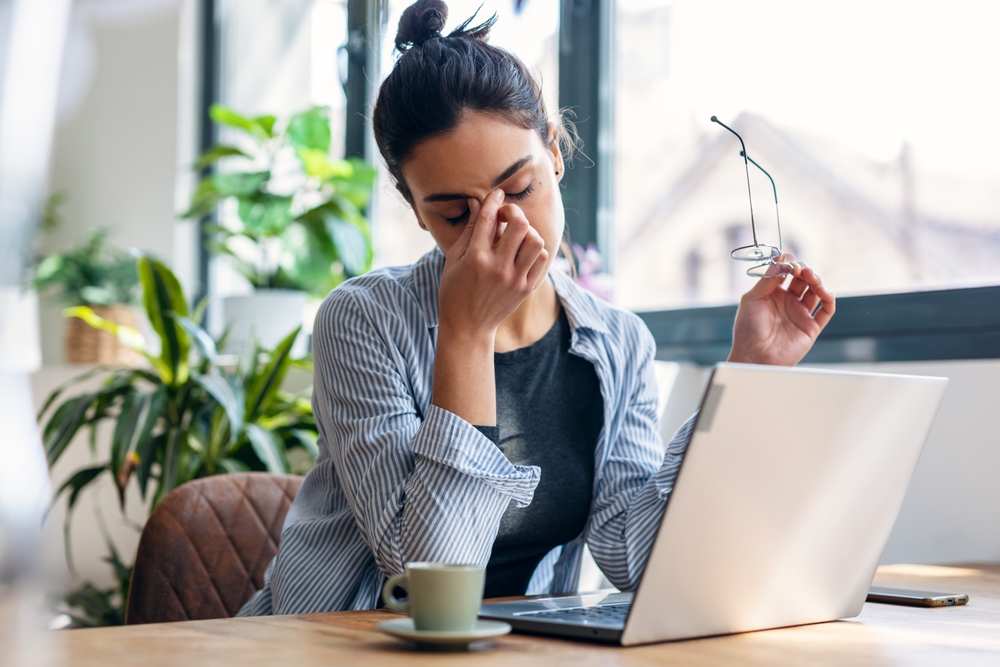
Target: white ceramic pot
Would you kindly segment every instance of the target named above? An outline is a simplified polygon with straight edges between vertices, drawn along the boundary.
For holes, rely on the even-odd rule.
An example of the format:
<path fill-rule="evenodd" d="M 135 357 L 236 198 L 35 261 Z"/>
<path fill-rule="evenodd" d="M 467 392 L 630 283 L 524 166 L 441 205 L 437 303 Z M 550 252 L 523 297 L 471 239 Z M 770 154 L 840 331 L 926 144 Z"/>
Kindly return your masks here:
<path fill-rule="evenodd" d="M 268 349 L 273 348 L 296 327 L 303 323 L 303 313 L 308 301 L 308 293 L 291 290 L 259 290 L 251 294 L 225 297 L 222 302 L 223 320 L 230 331 L 224 351 L 235 353 L 242 349 L 243 344 L 253 331 L 262 347 Z M 293 356 L 303 356 L 306 352 L 306 336 L 301 333 L 292 349 Z"/>

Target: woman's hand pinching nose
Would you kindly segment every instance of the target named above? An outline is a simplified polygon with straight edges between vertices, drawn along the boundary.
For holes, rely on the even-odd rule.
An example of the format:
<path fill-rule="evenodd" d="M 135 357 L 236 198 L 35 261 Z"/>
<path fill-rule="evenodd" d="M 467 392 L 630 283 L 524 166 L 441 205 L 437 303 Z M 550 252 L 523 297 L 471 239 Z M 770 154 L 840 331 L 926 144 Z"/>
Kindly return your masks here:
<path fill-rule="evenodd" d="M 439 292 L 439 325 L 442 329 L 471 336 L 492 335 L 503 320 L 515 311 L 535 286 L 546 264 L 547 256 L 543 241 L 517 206 L 504 204 L 503 190 L 494 190 L 481 203 L 474 199 L 469 199 L 470 219 L 459 239 L 448 249 Z"/>

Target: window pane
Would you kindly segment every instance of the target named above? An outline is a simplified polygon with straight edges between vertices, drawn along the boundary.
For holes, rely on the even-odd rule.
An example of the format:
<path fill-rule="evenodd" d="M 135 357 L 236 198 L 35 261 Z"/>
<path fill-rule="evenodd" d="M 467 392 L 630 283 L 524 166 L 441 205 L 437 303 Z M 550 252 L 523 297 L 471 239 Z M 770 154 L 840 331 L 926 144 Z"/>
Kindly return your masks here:
<path fill-rule="evenodd" d="M 542 84 L 546 107 L 551 115 L 558 107 L 558 62 L 557 39 L 559 2 L 548 0 L 448 0 L 449 17 L 445 31 L 445 35 L 478 10 L 473 26 L 497 13 L 498 21 L 491 32 L 490 42 L 518 55 Z M 409 206 L 396 190 L 380 163 L 380 177 L 376 187 L 374 207 L 374 229 L 376 249 L 376 264 L 382 266 L 412 263 L 433 247 L 433 241 L 428 233 L 419 227 Z M 388 74 L 398 55 L 394 50 L 394 40 L 400 16 L 413 0 L 390 0 L 388 20 L 381 58 L 383 79 Z"/>
<path fill-rule="evenodd" d="M 834 2 L 715 0 L 617 0 L 615 83 L 615 173 L 616 301 L 629 308 L 646 309 L 732 302 L 755 282 L 743 274 L 750 264 L 729 259 L 731 249 L 752 242 L 746 176 L 737 139 L 709 120 L 713 114 L 742 134 L 749 154 L 774 177 L 779 195 L 784 248 L 815 267 L 838 295 L 1000 283 L 1000 105 L 994 82 L 1000 47 L 992 31 L 1000 20 L 1000 4 L 976 2 L 902 2 L 849 0 Z M 754 214 L 760 243 L 778 244 L 774 198 L 769 180 L 750 164 Z"/>

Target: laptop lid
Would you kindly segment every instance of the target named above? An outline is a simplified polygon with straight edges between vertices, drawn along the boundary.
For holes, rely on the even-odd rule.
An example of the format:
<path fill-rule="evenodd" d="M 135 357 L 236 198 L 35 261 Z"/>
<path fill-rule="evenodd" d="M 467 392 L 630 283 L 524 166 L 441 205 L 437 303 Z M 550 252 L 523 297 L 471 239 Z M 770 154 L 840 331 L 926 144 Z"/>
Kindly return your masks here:
<path fill-rule="evenodd" d="M 721 364 L 714 370 L 692 439 L 670 498 L 620 641 L 624 645 L 724 634 L 855 617 L 861 609 L 948 380 L 939 378 L 733 364 Z"/>

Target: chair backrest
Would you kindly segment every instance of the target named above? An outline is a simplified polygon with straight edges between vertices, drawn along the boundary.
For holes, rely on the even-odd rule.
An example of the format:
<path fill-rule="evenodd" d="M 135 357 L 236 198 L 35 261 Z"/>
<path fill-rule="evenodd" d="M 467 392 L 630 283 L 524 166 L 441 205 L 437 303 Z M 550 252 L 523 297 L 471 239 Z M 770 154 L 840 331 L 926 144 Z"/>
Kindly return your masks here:
<path fill-rule="evenodd" d="M 301 484 L 301 477 L 263 473 L 234 473 L 199 479 L 178 487 L 164 498 L 150 515 L 141 535 L 132 576 L 125 624 L 133 624 L 232 617 L 255 591 L 263 587 L 263 572 L 276 552 L 285 515 Z"/>

